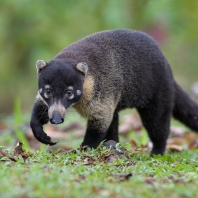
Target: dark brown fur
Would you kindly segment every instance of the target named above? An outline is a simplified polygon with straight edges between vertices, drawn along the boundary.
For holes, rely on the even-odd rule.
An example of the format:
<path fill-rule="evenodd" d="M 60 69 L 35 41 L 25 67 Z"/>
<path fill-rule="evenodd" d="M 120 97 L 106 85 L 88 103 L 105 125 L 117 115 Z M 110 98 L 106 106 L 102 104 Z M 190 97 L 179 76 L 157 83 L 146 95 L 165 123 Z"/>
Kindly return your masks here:
<path fill-rule="evenodd" d="M 64 49 L 51 61 L 43 68 L 44 62 L 41 68 L 37 68 L 39 71 L 39 88 L 43 87 L 46 82 L 51 83 L 55 90 L 53 96 L 53 100 L 60 100 L 66 109 L 72 105 L 80 114 L 88 119 L 86 134 L 82 145 L 88 145 L 91 147 L 96 148 L 102 140 L 113 140 L 118 141 L 118 112 L 123 109 L 128 108 L 136 108 L 140 115 L 143 123 L 153 144 L 152 154 L 164 154 L 166 143 L 169 133 L 171 114 L 194 130 L 198 131 L 198 105 L 189 98 L 188 96 L 175 82 L 168 62 L 153 39 L 147 35 L 141 32 L 129 30 L 112 30 L 96 33 L 72 44 Z M 49 119 L 43 121 L 39 119 L 38 109 L 41 108 L 36 101 L 31 120 L 31 125 L 36 138 L 42 142 L 48 144 L 53 144 L 49 137 L 45 136 L 41 126 L 46 123 Z M 70 85 L 82 90 L 82 96 L 74 97 L 73 101 L 69 100 L 65 100 L 64 95 L 61 94 L 65 88 Z M 77 63 L 85 62 L 85 68 L 88 64 L 88 72 L 78 71 Z M 59 81 L 53 77 L 61 74 Z M 40 123 L 40 129 L 36 128 L 35 123 Z M 56 114 L 56 119 L 60 121 L 59 114 Z M 52 104 L 44 100 L 48 107 Z M 47 109 L 44 114 L 47 116 Z"/>

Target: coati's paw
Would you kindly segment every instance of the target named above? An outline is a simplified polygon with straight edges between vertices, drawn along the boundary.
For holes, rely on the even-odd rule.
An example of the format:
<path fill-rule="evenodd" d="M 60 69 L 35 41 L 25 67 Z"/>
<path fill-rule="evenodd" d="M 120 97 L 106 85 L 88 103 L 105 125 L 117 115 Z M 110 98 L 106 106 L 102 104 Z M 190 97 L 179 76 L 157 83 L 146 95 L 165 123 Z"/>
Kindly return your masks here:
<path fill-rule="evenodd" d="M 43 132 L 42 135 L 40 132 L 39 135 L 35 135 L 36 139 L 42 143 L 45 144 L 52 146 L 56 144 L 58 142 L 53 142 L 51 141 L 51 137 L 47 136 L 47 134 Z"/>

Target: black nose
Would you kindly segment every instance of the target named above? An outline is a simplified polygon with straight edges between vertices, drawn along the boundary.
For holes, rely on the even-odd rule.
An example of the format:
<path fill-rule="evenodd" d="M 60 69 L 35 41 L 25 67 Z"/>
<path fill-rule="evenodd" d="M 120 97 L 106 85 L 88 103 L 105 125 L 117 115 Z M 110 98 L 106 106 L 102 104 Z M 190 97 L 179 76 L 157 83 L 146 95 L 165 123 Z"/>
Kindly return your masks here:
<path fill-rule="evenodd" d="M 64 118 L 61 117 L 58 113 L 54 113 L 53 117 L 50 119 L 50 122 L 53 124 L 60 124 L 64 122 Z"/>

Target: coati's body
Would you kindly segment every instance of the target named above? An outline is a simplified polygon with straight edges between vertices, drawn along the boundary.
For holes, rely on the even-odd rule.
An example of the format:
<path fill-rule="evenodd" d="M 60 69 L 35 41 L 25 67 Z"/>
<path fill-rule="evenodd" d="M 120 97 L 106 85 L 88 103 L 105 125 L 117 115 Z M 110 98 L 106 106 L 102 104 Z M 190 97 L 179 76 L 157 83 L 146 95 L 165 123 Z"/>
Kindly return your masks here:
<path fill-rule="evenodd" d="M 35 136 L 38 140 L 46 144 L 53 144 L 48 136 L 43 132 L 42 125 L 46 123 L 50 120 L 53 124 L 58 124 L 62 122 L 67 108 L 72 105 L 80 114 L 88 119 L 86 134 L 82 145 L 87 145 L 96 148 L 102 140 L 113 140 L 118 141 L 118 112 L 123 109 L 128 108 L 136 108 L 140 115 L 143 123 L 153 144 L 152 154 L 164 154 L 166 143 L 169 133 L 171 114 L 193 130 L 198 131 L 198 105 L 190 99 L 186 93 L 177 85 L 173 78 L 170 67 L 166 59 L 153 39 L 147 35 L 141 32 L 129 30 L 111 30 L 97 33 L 89 36 L 72 44 L 64 49 L 51 61 L 47 63 L 43 61 L 37 63 L 37 67 L 39 75 L 39 88 L 40 92 L 37 97 L 32 115 L 31 124 L 32 129 Z M 68 99 L 68 91 L 65 96 L 64 89 L 68 90 L 69 86 L 73 91 L 73 96 Z M 46 89 L 46 84 L 51 90 L 51 95 L 46 97 L 46 93 L 42 93 L 43 89 Z"/>

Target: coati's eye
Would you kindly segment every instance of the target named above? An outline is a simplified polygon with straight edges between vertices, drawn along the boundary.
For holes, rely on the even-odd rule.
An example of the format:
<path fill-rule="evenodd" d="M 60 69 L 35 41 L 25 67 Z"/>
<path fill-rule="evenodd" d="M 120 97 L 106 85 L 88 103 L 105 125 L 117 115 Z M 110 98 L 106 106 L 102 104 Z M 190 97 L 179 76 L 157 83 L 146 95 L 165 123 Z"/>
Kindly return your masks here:
<path fill-rule="evenodd" d="M 70 90 L 67 90 L 67 95 L 70 96 L 74 93 Z"/>
<path fill-rule="evenodd" d="M 51 90 L 50 89 L 46 89 L 46 94 L 49 95 L 51 94 Z"/>
<path fill-rule="evenodd" d="M 45 85 L 44 97 L 47 98 L 51 97 L 53 93 L 53 89 L 49 86 L 51 85 Z"/>
<path fill-rule="evenodd" d="M 48 88 L 45 90 L 45 92 L 48 97 L 51 96 L 52 92 L 52 90 Z"/>
<path fill-rule="evenodd" d="M 69 89 L 66 91 L 67 98 L 70 100 L 74 98 L 73 90 Z"/>

